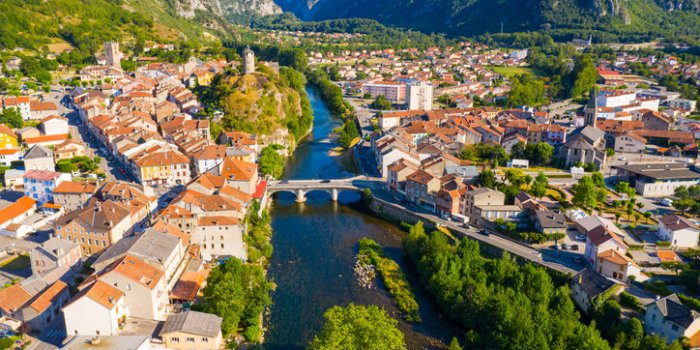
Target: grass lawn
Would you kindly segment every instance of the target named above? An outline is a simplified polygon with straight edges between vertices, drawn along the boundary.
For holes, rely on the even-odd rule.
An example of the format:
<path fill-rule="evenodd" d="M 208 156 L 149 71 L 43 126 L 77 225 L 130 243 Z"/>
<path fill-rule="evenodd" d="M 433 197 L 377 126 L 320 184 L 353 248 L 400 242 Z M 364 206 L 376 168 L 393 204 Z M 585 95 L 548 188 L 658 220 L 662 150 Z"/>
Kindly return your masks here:
<path fill-rule="evenodd" d="M 0 270 L 11 271 L 23 270 L 31 267 L 30 257 L 27 255 L 20 255 L 16 257 L 7 260 L 0 265 Z"/>
<path fill-rule="evenodd" d="M 489 66 L 487 67 L 493 70 L 497 73 L 507 78 L 510 78 L 516 75 L 528 74 L 537 77 L 543 77 L 540 73 L 534 69 L 529 67 L 517 67 L 495 66 Z"/>

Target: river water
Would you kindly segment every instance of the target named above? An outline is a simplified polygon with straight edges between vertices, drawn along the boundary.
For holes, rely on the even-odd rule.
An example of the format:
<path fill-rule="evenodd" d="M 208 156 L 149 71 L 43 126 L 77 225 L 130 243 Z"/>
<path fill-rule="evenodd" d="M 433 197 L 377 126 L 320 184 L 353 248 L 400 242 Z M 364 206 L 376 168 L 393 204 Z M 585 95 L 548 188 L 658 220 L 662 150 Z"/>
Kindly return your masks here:
<path fill-rule="evenodd" d="M 401 320 L 399 326 L 404 333 L 409 349 L 432 349 L 443 348 L 455 332 L 454 326 L 440 315 L 435 304 L 418 285 L 417 275 L 401 251 L 401 239 L 405 234 L 395 226 L 363 212 L 360 193 L 341 192 L 337 203 L 332 202 L 328 193 L 319 191 L 307 193 L 307 202 L 299 204 L 291 193 L 281 193 L 276 196 L 271 209 L 274 251 L 269 273 L 277 285 L 276 291 L 272 293 L 273 304 L 267 324 L 265 348 L 271 350 L 304 349 L 321 328 L 325 310 L 335 305 L 344 306 L 351 302 L 358 304 L 373 304 L 384 308 L 395 318 L 400 320 L 400 315 L 387 292 L 379 285 L 372 289 L 366 289 L 358 286 L 354 279 L 353 272 L 354 257 L 357 252 L 357 241 L 363 237 L 370 237 L 384 247 L 385 253 L 399 263 L 414 287 L 423 322 L 415 326 Z M 315 117 L 313 132 L 296 150 L 288 162 L 284 177 L 288 179 L 314 179 L 348 177 L 353 175 L 353 169 L 349 169 L 329 155 L 329 151 L 338 145 L 328 140 L 328 135 L 341 124 L 340 120 L 332 117 L 315 90 L 307 89 Z"/>

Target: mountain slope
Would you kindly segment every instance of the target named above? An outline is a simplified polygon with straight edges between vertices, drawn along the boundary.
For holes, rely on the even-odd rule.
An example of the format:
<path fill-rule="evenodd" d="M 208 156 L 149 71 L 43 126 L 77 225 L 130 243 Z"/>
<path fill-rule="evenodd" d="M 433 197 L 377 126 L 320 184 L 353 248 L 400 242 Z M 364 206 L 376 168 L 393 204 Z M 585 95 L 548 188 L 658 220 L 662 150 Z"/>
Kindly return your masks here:
<path fill-rule="evenodd" d="M 453 36 L 505 32 L 516 32 L 546 29 L 559 30 L 596 30 L 640 37 L 659 35 L 698 35 L 700 1 L 696 0 L 349 0 L 276 0 L 283 10 L 288 11 L 305 20 L 320 20 L 341 18 L 368 17 L 386 24 L 430 32 L 444 32 Z"/>
<path fill-rule="evenodd" d="M 104 41 L 113 40 L 126 41 L 137 40 L 163 42 L 169 42 L 185 40 L 201 40 L 217 34 L 217 30 L 224 30 L 228 25 L 224 20 L 210 14 L 189 19 L 180 16 L 172 5 L 172 0 L 1 0 L 0 7 L 0 48 L 10 49 L 21 48 L 36 50 L 54 45 L 63 45 L 67 43 L 84 51 L 93 51 L 99 48 Z"/>

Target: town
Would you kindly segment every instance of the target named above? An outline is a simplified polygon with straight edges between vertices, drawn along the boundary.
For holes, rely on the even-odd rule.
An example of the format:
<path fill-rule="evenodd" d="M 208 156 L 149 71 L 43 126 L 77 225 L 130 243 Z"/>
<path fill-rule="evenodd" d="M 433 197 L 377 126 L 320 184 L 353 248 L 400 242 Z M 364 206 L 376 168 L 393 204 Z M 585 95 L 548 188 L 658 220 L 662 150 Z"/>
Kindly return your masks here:
<path fill-rule="evenodd" d="M 254 49 L 246 46 L 234 60 L 221 55 L 195 54 L 178 63 L 123 53 L 118 42 L 106 42 L 91 64 L 42 89 L 28 79 L 1 97 L 0 158 L 4 178 L 0 204 L 0 336 L 27 349 L 77 349 L 103 347 L 114 349 L 220 349 L 261 342 L 271 286 L 265 277 L 272 253 L 269 209 L 278 193 L 291 192 L 299 204 L 313 193 L 328 192 L 335 203 L 341 192 L 360 192 L 370 208 L 419 227 L 428 226 L 456 240 L 473 240 L 565 277 L 578 312 L 595 321 L 603 302 L 615 300 L 620 310 L 614 319 L 640 319 L 645 333 L 666 343 L 700 349 L 699 247 L 700 173 L 696 101 L 660 83 L 672 79 L 700 81 L 700 67 L 669 55 L 660 58 L 619 50 L 612 59 L 596 59 L 591 82 L 579 97 L 546 104 L 542 96 L 531 99 L 536 105 L 518 105 L 518 95 L 544 86 L 528 59 L 528 49 L 510 50 L 472 42 L 425 50 L 407 49 L 308 51 L 306 63 L 341 93 L 349 113 L 339 133 L 357 134 L 341 151 L 351 155 L 358 172 L 350 177 L 321 176 L 309 179 L 280 179 L 268 162 L 289 157 L 297 140 L 282 144 L 277 137 L 223 127 L 224 114 L 203 91 L 229 76 L 260 80 L 260 91 L 272 76 L 287 74 L 279 61 L 258 58 Z M 357 34 L 303 35 L 282 31 L 265 33 L 264 40 L 304 37 L 332 41 L 355 40 Z M 222 299 L 237 293 L 246 294 L 233 322 Z M 12 57 L 3 63 L 9 72 L 22 71 L 22 58 Z M 228 278 L 243 275 L 250 287 L 226 285 Z M 175 52 L 173 45 L 155 45 L 152 51 Z M 131 70 L 122 69 L 124 62 L 137 65 Z"/>

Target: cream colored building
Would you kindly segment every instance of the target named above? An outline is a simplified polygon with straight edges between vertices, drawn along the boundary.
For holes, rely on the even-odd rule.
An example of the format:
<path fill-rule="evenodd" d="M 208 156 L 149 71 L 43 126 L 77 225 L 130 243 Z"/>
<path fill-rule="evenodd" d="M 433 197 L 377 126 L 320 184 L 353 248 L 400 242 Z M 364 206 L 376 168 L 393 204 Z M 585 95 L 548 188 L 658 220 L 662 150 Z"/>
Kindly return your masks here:
<path fill-rule="evenodd" d="M 166 347 L 170 349 L 193 350 L 215 350 L 221 348 L 222 339 L 221 326 L 222 318 L 211 314 L 193 311 L 187 311 L 169 316 L 162 328 L 160 335 Z"/>

